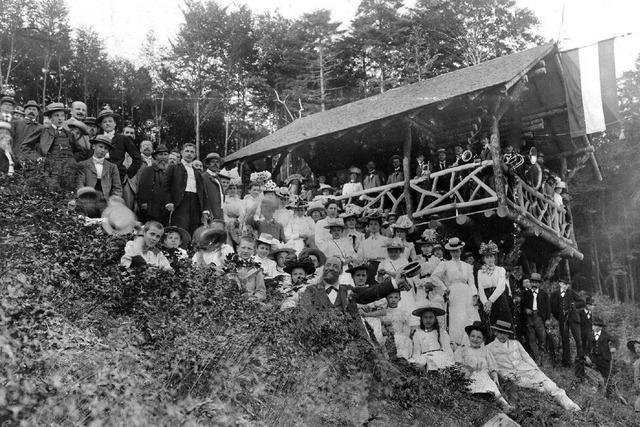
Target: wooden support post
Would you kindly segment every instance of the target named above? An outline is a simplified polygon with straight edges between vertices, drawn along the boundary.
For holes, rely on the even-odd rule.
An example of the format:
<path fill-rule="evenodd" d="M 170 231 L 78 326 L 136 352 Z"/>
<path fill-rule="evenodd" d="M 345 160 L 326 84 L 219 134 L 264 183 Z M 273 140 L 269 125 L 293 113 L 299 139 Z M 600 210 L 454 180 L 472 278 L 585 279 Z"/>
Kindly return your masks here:
<path fill-rule="evenodd" d="M 567 180 L 568 167 L 567 164 L 567 157 L 562 157 L 560 158 L 561 168 L 561 177 L 562 181 L 566 182 Z"/>
<path fill-rule="evenodd" d="M 506 266 L 514 266 L 520 258 L 522 252 L 521 251 L 522 246 L 526 240 L 526 236 L 522 233 L 519 233 L 514 236 L 513 246 L 509 252 L 505 257 L 503 264 Z"/>
<path fill-rule="evenodd" d="M 489 147 L 493 162 L 494 187 L 498 201 L 498 214 L 504 213 L 504 209 L 507 209 L 507 201 L 505 189 L 505 181 L 502 166 L 503 165 L 500 144 L 499 121 L 499 117 L 493 115 L 492 120 L 490 142 Z"/>
<path fill-rule="evenodd" d="M 280 170 L 285 160 L 288 156 L 289 152 L 285 150 L 281 152 L 280 151 L 278 160 L 276 164 L 271 172 L 272 176 L 272 179 L 275 181 L 280 172 Z"/>
<path fill-rule="evenodd" d="M 403 148 L 403 164 L 404 184 L 404 188 L 403 190 L 406 207 L 406 213 L 411 219 L 413 214 L 413 203 L 410 189 L 411 171 L 411 166 L 410 162 L 411 158 L 412 140 L 412 129 L 411 122 L 407 120 L 406 125 L 405 136 Z"/>
<path fill-rule="evenodd" d="M 558 266 L 558 265 L 562 259 L 562 256 L 558 253 L 554 253 L 548 263 L 547 268 L 544 274 L 544 278 L 547 279 L 551 279 L 551 278 L 554 274 Z"/>
<path fill-rule="evenodd" d="M 597 180 L 597 181 L 601 182 L 603 179 L 597 160 L 595 156 L 594 150 L 590 151 L 589 159 L 590 161 L 594 170 L 594 174 Z M 588 147 L 590 147 L 593 149 L 593 147 L 589 138 L 586 134 L 584 137 Z"/>

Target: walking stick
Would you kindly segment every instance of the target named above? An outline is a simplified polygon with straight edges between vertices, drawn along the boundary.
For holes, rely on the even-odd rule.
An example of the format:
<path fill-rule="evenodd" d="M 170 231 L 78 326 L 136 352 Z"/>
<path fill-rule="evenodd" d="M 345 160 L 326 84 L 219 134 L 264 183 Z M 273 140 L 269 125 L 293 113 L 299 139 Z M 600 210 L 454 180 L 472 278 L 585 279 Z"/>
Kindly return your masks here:
<path fill-rule="evenodd" d="M 169 216 L 168 225 L 171 225 L 173 211 L 174 210 L 170 211 Z"/>

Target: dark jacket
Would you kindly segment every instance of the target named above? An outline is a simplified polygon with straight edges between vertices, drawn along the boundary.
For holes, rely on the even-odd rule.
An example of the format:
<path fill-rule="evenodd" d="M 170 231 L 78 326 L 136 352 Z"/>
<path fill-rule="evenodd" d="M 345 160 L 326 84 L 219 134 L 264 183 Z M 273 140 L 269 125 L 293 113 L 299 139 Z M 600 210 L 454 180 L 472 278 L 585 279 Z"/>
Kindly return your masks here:
<path fill-rule="evenodd" d="M 549 296 L 545 290 L 539 288 L 537 298 L 537 305 L 538 315 L 545 321 L 549 320 L 550 316 L 550 301 Z M 533 310 L 533 302 L 534 294 L 531 289 L 525 289 L 523 293 L 521 307 L 524 313 L 526 308 L 527 309 Z"/>
<path fill-rule="evenodd" d="M 22 154 L 23 158 L 28 158 L 32 160 L 36 160 L 40 157 L 46 157 L 56 137 L 56 130 L 51 126 L 46 126 L 39 129 L 27 136 L 21 144 Z M 69 139 L 70 146 L 74 157 L 77 161 L 85 160 L 86 156 L 86 152 L 77 143 L 72 133 L 62 127 L 61 133 Z"/>
<path fill-rule="evenodd" d="M 581 338 L 582 344 L 585 354 L 589 354 L 593 347 L 593 334 L 592 325 L 593 313 L 591 312 L 589 317 L 583 308 L 579 312 L 581 323 Z"/>
<path fill-rule="evenodd" d="M 556 291 L 551 294 L 550 302 L 551 312 L 556 319 L 560 322 L 569 321 L 576 323 L 580 323 L 580 317 L 578 311 L 579 310 L 585 307 L 585 302 L 574 289 L 569 288 L 566 292 L 565 297 L 561 299 L 561 294 L 560 290 Z"/>
<path fill-rule="evenodd" d="M 12 146 L 14 157 L 14 161 L 22 158 L 22 143 L 26 138 L 32 134 L 41 130 L 42 125 L 36 122 L 28 122 L 24 119 L 19 119 L 21 120 L 12 121 L 12 125 L 14 134 L 13 139 Z"/>
<path fill-rule="evenodd" d="M 363 176 L 362 184 L 364 189 L 368 189 L 378 187 L 384 185 L 386 181 L 386 177 L 384 173 L 376 170 L 371 174 L 367 171 Z"/>
<path fill-rule="evenodd" d="M 120 174 L 121 182 L 125 182 L 125 175 L 129 178 L 133 178 L 142 164 L 142 158 L 139 149 L 130 137 L 120 134 L 116 134 L 111 141 L 114 148 L 109 150 L 109 161 L 118 167 Z M 125 157 L 125 153 L 131 157 L 131 163 L 128 168 L 124 165 Z"/>
<path fill-rule="evenodd" d="M 222 202 L 223 204 L 222 193 L 222 189 L 219 180 L 206 171 L 201 174 L 203 183 L 204 199 L 203 211 L 208 210 L 214 219 L 223 219 Z"/>
<path fill-rule="evenodd" d="M 0 173 L 8 173 L 10 165 L 9 160 L 5 154 L 4 150 L 0 148 Z M 18 166 L 16 162 L 15 156 L 11 156 L 14 164 L 14 169 Z"/>
<path fill-rule="evenodd" d="M 101 182 L 101 187 L 105 198 L 107 199 L 111 196 L 122 196 L 122 187 L 118 170 L 116 166 L 108 161 L 104 160 Z M 77 185 L 77 189 L 86 186 L 95 187 L 97 182 L 97 171 L 93 159 L 90 159 L 79 162 L 78 166 Z"/>
<path fill-rule="evenodd" d="M 355 287 L 341 284 L 338 288 L 338 295 L 334 304 L 332 304 L 325 290 L 324 282 L 321 282 L 316 285 L 307 287 L 301 295 L 299 305 L 309 308 L 313 308 L 319 310 L 335 308 L 356 315 L 358 312 L 357 304 L 367 304 L 385 297 L 395 289 L 389 279 L 384 282 L 367 287 Z"/>
<path fill-rule="evenodd" d="M 164 224 L 168 216 L 168 211 L 164 208 L 168 201 L 168 195 L 165 190 L 166 172 L 155 164 L 151 166 L 144 168 L 138 177 L 138 185 L 137 200 L 139 207 L 146 203 L 147 209 L 141 213 L 148 218 L 158 221 Z"/>
<path fill-rule="evenodd" d="M 592 362 L 598 365 L 607 365 L 611 362 L 611 358 L 610 344 L 612 340 L 608 333 L 603 329 L 600 334 L 599 338 L 596 342 L 593 332 L 592 333 L 593 347 L 591 352 L 592 356 Z"/>
<path fill-rule="evenodd" d="M 181 163 L 175 165 L 171 165 L 167 168 L 165 178 L 165 192 L 168 198 L 167 203 L 172 203 L 176 209 L 183 200 L 187 182 L 187 172 L 185 166 Z M 196 185 L 196 191 L 201 207 L 205 206 L 202 176 L 198 171 L 194 170 Z"/>

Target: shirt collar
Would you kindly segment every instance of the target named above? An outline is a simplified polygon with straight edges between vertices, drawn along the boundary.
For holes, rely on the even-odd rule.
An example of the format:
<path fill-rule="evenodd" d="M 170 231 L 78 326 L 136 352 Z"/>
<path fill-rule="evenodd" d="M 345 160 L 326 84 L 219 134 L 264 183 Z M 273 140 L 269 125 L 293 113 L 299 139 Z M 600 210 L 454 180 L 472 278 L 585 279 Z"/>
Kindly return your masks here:
<path fill-rule="evenodd" d="M 187 162 L 183 159 L 181 159 L 181 163 L 186 167 L 192 168 L 192 163 L 189 163 Z"/>
<path fill-rule="evenodd" d="M 206 173 L 215 178 L 219 177 L 218 176 L 217 174 L 213 172 L 208 169 L 206 169 Z"/>

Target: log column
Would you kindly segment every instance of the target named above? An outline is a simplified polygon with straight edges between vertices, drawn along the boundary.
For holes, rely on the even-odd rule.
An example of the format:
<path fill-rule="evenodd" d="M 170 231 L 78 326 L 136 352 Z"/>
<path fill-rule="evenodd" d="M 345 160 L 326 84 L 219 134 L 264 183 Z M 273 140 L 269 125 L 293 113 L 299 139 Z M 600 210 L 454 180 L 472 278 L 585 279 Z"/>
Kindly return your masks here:
<path fill-rule="evenodd" d="M 505 182 L 502 164 L 502 156 L 500 146 L 499 117 L 493 115 L 492 120 L 490 141 L 489 148 L 493 162 L 494 187 L 498 200 L 498 213 L 501 217 L 505 216 L 508 209 L 505 188 Z"/>
<path fill-rule="evenodd" d="M 404 188 L 403 190 L 407 213 L 410 219 L 413 215 L 413 203 L 410 190 L 411 170 L 410 164 L 412 144 L 412 128 L 411 124 L 408 120 L 406 123 L 405 137 L 403 147 L 403 164 L 404 184 Z"/>

